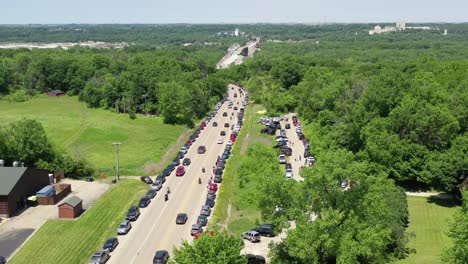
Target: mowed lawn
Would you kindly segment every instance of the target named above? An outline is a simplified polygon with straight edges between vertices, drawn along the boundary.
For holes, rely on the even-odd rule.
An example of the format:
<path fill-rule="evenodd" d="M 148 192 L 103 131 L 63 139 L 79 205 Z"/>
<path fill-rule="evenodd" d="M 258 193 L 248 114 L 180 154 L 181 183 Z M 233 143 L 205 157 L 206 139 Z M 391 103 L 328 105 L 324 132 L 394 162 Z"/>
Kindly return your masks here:
<path fill-rule="evenodd" d="M 15 256 L 7 263 L 18 264 L 23 263 L 27 264 L 34 263 L 64 263 L 71 264 L 86 263 L 96 250 L 100 249 L 108 238 L 116 236 L 117 227 L 125 217 L 126 213 L 130 206 L 136 204 L 141 197 L 145 194 L 148 189 L 147 185 L 137 180 L 122 180 L 120 183 L 114 186 L 86 212 L 77 221 L 61 220 L 49 220 L 32 236 Z"/>
<path fill-rule="evenodd" d="M 213 220 L 209 222 L 211 226 L 219 225 L 224 226 L 231 233 L 237 235 L 246 230 L 249 230 L 256 225 L 256 221 L 261 219 L 256 193 L 261 182 L 261 178 L 251 178 L 249 183 L 240 189 L 239 180 L 239 168 L 243 163 L 245 158 L 243 157 L 248 147 L 254 144 L 264 144 L 268 146 L 273 146 L 273 141 L 271 136 L 266 136 L 259 131 L 265 126 L 255 123 L 265 114 L 257 114 L 265 109 L 260 105 L 253 105 L 247 107 L 244 114 L 244 124 L 232 150 L 232 155 L 227 162 L 222 184 L 218 196 L 215 210 L 213 216 Z"/>
<path fill-rule="evenodd" d="M 410 242 L 409 246 L 417 251 L 409 256 L 405 259 L 397 262 L 399 264 L 428 264 L 443 263 L 440 257 L 443 249 L 450 245 L 451 241 L 447 235 L 448 227 L 448 222 L 454 211 L 454 207 L 451 201 L 438 199 L 434 201 L 426 197 L 407 196 L 408 206 L 410 217 L 409 232 L 414 232 L 415 236 Z"/>
<path fill-rule="evenodd" d="M 99 172 L 115 175 L 116 153 L 112 142 L 117 141 L 122 142 L 120 149 L 120 159 L 121 175 L 139 175 L 144 174 L 144 165 L 151 162 L 158 162 L 173 144 L 175 144 L 178 138 L 187 128 L 181 126 L 165 125 L 161 117 L 148 117 L 140 116 L 132 121 L 127 114 L 116 114 L 108 110 L 88 108 L 85 103 L 79 102 L 77 98 L 68 96 L 54 97 L 41 96 L 22 103 L 0 102 L 0 120 L 2 124 L 24 118 L 34 119 L 41 122 L 50 140 L 61 149 L 68 152 L 74 157 L 83 157 Z"/>

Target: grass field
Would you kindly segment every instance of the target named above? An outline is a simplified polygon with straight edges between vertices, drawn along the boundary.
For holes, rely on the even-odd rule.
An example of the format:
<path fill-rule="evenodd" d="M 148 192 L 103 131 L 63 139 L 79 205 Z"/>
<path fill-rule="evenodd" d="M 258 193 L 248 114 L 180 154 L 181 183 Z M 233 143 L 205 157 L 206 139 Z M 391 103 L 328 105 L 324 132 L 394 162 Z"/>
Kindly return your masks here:
<path fill-rule="evenodd" d="M 218 197 L 213 221 L 209 222 L 213 225 L 220 225 L 227 228 L 230 233 L 238 235 L 242 232 L 251 228 L 256 225 L 256 221 L 260 219 L 260 214 L 255 194 L 260 183 L 260 179 L 252 179 L 244 188 L 240 188 L 239 181 L 238 170 L 246 158 L 242 156 L 248 147 L 254 144 L 264 144 L 268 146 L 272 146 L 272 140 L 261 134 L 260 131 L 263 126 L 255 123 L 263 115 L 256 113 L 264 109 L 261 105 L 256 105 L 246 107 L 244 124 L 232 151 L 232 156 L 227 163 L 223 178 L 223 182 Z"/>
<path fill-rule="evenodd" d="M 34 263 L 64 263 L 71 264 L 86 263 L 96 250 L 101 249 L 106 239 L 116 236 L 117 227 L 125 217 L 126 213 L 130 206 L 136 204 L 141 197 L 145 194 L 148 189 L 147 185 L 139 181 L 133 180 L 122 180 L 120 183 L 113 187 L 87 211 L 76 221 L 58 220 L 51 220 L 46 222 L 27 242 L 22 248 L 8 263 L 17 264 L 23 263 L 27 264 Z"/>
<path fill-rule="evenodd" d="M 182 126 L 164 125 L 162 118 L 138 116 L 137 120 L 132 120 L 125 114 L 116 114 L 104 109 L 92 109 L 87 107 L 75 97 L 64 96 L 60 97 L 52 97 L 40 96 L 23 103 L 11 103 L 0 101 L 0 123 L 10 122 L 23 118 L 35 119 L 41 122 L 50 140 L 56 145 L 76 157 L 83 157 L 88 160 L 91 166 L 102 172 L 115 175 L 116 156 L 114 147 L 111 143 L 116 140 L 122 142 L 120 149 L 120 159 L 121 175 L 139 175 L 144 174 L 144 165 L 150 162 L 158 162 L 179 137 L 187 128 Z"/>
<path fill-rule="evenodd" d="M 451 202 L 447 200 L 432 200 L 426 197 L 408 196 L 407 200 L 410 216 L 410 222 L 408 231 L 415 233 L 415 238 L 408 244 L 411 248 L 416 249 L 416 253 L 409 256 L 405 259 L 397 262 L 399 264 L 428 264 L 443 263 L 440 257 L 442 249 L 450 245 L 450 240 L 447 236 L 448 226 L 448 220 L 452 215 L 455 208 Z"/>

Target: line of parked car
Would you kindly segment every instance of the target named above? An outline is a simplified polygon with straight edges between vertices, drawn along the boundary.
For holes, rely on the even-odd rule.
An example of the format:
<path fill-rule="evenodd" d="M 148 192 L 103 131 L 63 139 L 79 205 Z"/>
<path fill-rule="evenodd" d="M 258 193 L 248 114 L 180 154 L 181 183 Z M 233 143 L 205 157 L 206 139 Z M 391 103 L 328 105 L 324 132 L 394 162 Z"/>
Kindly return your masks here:
<path fill-rule="evenodd" d="M 239 93 L 244 94 L 245 92 L 245 97 L 237 115 L 237 120 L 236 124 L 232 126 L 232 130 L 230 136 L 230 140 L 227 142 L 222 154 L 218 156 L 218 157 L 213 168 L 213 177 L 212 182 L 208 182 L 208 189 L 206 199 L 204 204 L 201 208 L 200 214 L 197 219 L 197 223 L 193 224 L 191 230 L 191 235 L 196 239 L 204 232 L 204 228 L 208 222 L 208 217 L 210 216 L 212 208 L 214 207 L 216 199 L 216 193 L 218 189 L 218 184 L 222 183 L 222 178 L 226 163 L 232 149 L 232 144 L 235 142 L 239 132 L 243 124 L 244 109 L 247 104 L 248 100 L 248 92 L 241 88 L 238 89 Z M 223 116 L 227 118 L 228 113 L 224 111 Z M 228 107 L 233 105 L 233 101 L 230 101 Z M 226 123 L 225 127 L 229 128 L 229 123 Z M 212 126 L 217 126 L 216 122 L 214 122 Z M 218 143 L 222 145 L 223 141 L 220 142 L 219 138 Z"/>

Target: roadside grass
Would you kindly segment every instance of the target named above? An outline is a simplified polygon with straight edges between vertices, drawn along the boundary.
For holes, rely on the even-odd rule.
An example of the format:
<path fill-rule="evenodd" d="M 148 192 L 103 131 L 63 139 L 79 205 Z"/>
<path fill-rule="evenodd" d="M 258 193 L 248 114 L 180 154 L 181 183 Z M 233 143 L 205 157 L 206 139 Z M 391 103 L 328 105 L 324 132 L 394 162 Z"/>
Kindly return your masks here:
<path fill-rule="evenodd" d="M 246 108 L 244 125 L 232 150 L 232 155 L 227 163 L 223 179 L 217 199 L 215 210 L 213 214 L 213 220 L 209 222 L 212 228 L 215 225 L 226 228 L 228 232 L 235 235 L 239 235 L 240 233 L 253 227 L 261 218 L 257 195 L 259 185 L 261 184 L 261 176 L 249 178 L 249 183 L 245 185 L 241 188 L 239 181 L 239 168 L 246 162 L 248 157 L 245 152 L 250 146 L 257 144 L 264 145 L 269 147 L 273 147 L 273 140 L 259 132 L 263 126 L 256 123 L 263 114 L 258 114 L 257 112 L 265 109 L 260 105 L 251 105 Z"/>
<path fill-rule="evenodd" d="M 395 263 L 402 264 L 430 264 L 443 263 L 440 257 L 443 249 L 451 245 L 450 239 L 447 235 L 448 229 L 448 221 L 454 212 L 454 205 L 450 200 L 432 199 L 426 197 L 408 196 L 407 197 L 409 216 L 410 221 L 408 231 L 412 232 L 416 235 L 409 243 L 409 247 L 415 249 L 417 253 L 409 255 L 406 259 L 401 260 Z"/>
<path fill-rule="evenodd" d="M 100 249 L 108 238 L 116 236 L 116 231 L 119 224 L 125 217 L 127 210 L 133 205 L 145 194 L 148 189 L 147 185 L 139 181 L 133 180 L 123 180 L 114 186 L 76 221 L 60 220 L 49 220 L 31 237 L 21 249 L 9 262 L 13 264 L 26 263 L 65 263 L 70 264 L 77 263 L 86 263 L 96 250 Z"/>
<path fill-rule="evenodd" d="M 161 117 L 147 117 L 138 115 L 137 119 L 131 120 L 127 114 L 117 114 L 108 110 L 88 108 L 85 103 L 79 102 L 77 97 L 62 96 L 56 97 L 38 96 L 26 102 L 20 103 L 11 103 L 0 100 L 0 124 L 3 124 L 25 118 L 35 119 L 42 124 L 49 139 L 60 149 L 67 152 L 72 156 L 86 159 L 92 167 L 105 174 L 115 175 L 116 152 L 112 142 L 117 141 L 122 142 L 119 153 L 121 175 L 147 175 L 144 171 L 144 165 L 151 162 L 159 162 L 164 155 L 176 141 L 178 137 L 188 129 L 183 126 L 165 125 Z"/>

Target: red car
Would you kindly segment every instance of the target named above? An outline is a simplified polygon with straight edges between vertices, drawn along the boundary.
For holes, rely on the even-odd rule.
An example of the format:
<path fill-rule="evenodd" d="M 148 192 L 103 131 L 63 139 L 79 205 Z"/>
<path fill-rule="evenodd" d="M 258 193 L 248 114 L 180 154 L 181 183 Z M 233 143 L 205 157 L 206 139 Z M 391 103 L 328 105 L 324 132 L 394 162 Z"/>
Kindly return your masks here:
<path fill-rule="evenodd" d="M 183 166 L 179 166 L 178 168 L 177 166 L 176 175 L 177 176 L 184 176 L 185 172 L 185 168 Z"/>
<path fill-rule="evenodd" d="M 218 184 L 214 183 L 210 183 L 209 190 L 214 191 L 216 192 L 218 189 Z"/>
<path fill-rule="evenodd" d="M 190 146 L 191 146 L 193 142 L 190 140 L 189 140 L 185 143 Z"/>

